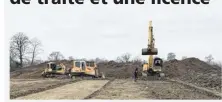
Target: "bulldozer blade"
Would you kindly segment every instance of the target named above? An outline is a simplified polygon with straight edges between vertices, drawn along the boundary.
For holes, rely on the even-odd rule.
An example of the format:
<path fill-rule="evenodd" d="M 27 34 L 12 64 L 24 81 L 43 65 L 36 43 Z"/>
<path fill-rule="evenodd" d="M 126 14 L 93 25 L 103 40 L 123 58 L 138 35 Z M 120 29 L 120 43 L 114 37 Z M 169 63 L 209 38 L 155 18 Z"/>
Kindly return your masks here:
<path fill-rule="evenodd" d="M 158 53 L 158 52 L 157 48 L 152 49 L 144 48 L 142 50 L 142 55 L 157 55 Z"/>

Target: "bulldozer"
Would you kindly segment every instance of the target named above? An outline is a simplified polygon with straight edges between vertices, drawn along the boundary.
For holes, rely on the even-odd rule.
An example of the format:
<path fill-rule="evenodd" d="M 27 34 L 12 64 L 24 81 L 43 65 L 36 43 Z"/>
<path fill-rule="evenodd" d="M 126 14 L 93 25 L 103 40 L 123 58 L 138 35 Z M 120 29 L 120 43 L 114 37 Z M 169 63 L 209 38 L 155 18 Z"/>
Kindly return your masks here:
<path fill-rule="evenodd" d="M 105 78 L 104 74 L 100 72 L 100 71 L 97 66 L 97 64 L 93 61 L 86 61 L 80 60 L 82 61 L 73 61 L 73 68 L 72 66 L 70 74 L 71 78 L 76 77 L 85 77 L 100 78 Z"/>
<path fill-rule="evenodd" d="M 69 73 L 68 68 L 66 68 L 66 66 L 62 63 L 58 64 L 55 62 L 49 62 L 48 64 L 47 62 L 46 69 L 45 67 L 43 73 L 42 71 L 42 76 L 45 77 L 55 77 L 57 75 L 68 75 Z"/>
<path fill-rule="evenodd" d="M 152 21 L 150 21 L 149 24 L 148 42 L 148 46 L 147 48 L 143 48 L 142 51 L 142 55 L 148 55 L 148 60 L 146 64 L 145 62 L 142 66 L 143 70 L 142 71 L 142 75 L 145 76 L 154 76 L 158 75 L 160 77 L 164 77 L 165 75 L 162 71 L 163 61 L 162 59 L 158 57 L 154 57 L 154 55 L 158 55 L 158 50 L 159 49 L 155 48 L 155 41 L 153 33 L 153 30 Z"/>

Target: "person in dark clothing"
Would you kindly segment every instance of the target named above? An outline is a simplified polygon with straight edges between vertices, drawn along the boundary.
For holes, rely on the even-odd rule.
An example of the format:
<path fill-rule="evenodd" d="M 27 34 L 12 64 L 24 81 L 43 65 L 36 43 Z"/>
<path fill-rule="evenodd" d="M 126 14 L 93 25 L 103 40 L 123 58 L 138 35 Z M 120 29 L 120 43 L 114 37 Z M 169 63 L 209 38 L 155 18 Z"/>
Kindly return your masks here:
<path fill-rule="evenodd" d="M 138 68 L 136 68 L 134 72 L 134 80 L 136 83 L 138 76 Z"/>

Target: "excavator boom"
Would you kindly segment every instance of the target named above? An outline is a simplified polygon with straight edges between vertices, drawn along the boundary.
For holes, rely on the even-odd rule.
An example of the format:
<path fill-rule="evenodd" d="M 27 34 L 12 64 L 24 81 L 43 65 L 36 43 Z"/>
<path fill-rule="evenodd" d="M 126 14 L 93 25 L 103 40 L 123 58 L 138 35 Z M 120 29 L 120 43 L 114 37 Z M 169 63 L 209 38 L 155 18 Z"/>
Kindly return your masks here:
<path fill-rule="evenodd" d="M 153 47 L 156 45 L 154 44 L 155 42 L 154 43 L 155 40 L 153 36 L 153 30 L 152 21 L 149 22 L 149 27 L 148 40 L 148 47 L 147 48 L 143 48 L 142 51 L 142 55 L 157 55 L 158 53 L 158 52 L 157 48 Z"/>

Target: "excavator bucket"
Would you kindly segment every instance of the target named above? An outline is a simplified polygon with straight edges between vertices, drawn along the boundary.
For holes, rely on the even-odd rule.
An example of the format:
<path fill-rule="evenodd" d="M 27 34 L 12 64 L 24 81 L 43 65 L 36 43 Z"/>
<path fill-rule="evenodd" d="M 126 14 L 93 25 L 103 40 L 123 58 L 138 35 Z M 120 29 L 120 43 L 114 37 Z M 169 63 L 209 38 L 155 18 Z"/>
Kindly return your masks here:
<path fill-rule="evenodd" d="M 158 53 L 158 52 L 157 48 L 152 49 L 144 48 L 142 50 L 142 55 L 157 55 Z"/>

